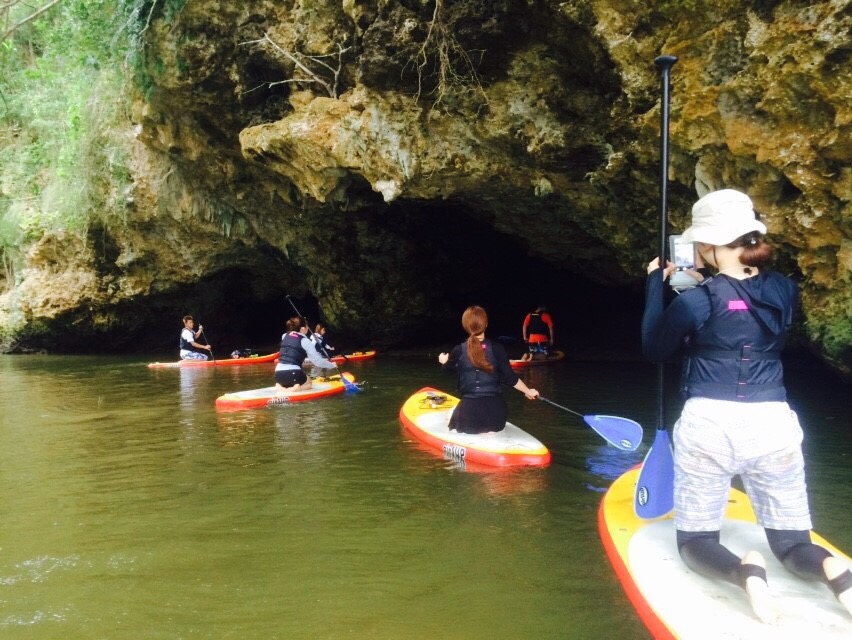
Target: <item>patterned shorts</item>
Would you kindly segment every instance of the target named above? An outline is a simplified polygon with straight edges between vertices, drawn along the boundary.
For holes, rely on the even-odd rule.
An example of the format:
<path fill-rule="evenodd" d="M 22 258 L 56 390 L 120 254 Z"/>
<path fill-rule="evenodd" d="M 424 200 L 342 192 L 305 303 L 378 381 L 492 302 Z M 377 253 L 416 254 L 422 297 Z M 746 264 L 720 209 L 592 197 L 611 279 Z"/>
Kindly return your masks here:
<path fill-rule="evenodd" d="M 208 355 L 199 352 L 187 351 L 181 353 L 181 358 L 185 360 L 208 360 Z"/>
<path fill-rule="evenodd" d="M 809 530 L 812 526 L 808 505 L 803 456 L 801 446 L 803 435 L 796 415 L 786 402 L 745 403 L 701 398 L 689 398 L 674 429 L 675 489 L 675 521 L 678 529 L 684 531 L 716 531 L 720 529 L 733 476 L 740 475 L 760 525 L 769 528 L 783 530 Z"/>

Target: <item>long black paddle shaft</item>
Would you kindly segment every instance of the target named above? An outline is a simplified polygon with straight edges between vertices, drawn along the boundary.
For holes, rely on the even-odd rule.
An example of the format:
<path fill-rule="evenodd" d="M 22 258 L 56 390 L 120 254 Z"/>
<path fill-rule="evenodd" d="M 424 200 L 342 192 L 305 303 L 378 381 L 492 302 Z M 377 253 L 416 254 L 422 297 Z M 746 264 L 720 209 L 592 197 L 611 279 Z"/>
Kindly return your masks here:
<path fill-rule="evenodd" d="M 298 316 L 303 319 L 307 328 L 310 333 L 310 337 L 311 341 L 316 342 L 313 338 L 313 331 L 310 326 L 308 319 L 300 313 L 291 299 L 289 295 L 285 295 L 286 298 Z M 320 347 L 324 356 L 330 361 L 331 357 L 326 350 L 322 347 Z"/>
<path fill-rule="evenodd" d="M 543 401 L 565 411 L 581 417 L 586 417 L 580 413 L 558 404 L 550 400 L 539 395 L 538 399 Z"/>
<path fill-rule="evenodd" d="M 667 214 L 668 206 L 667 200 L 668 186 L 670 98 L 671 90 L 670 71 L 679 58 L 669 55 L 656 57 L 654 62 L 661 75 L 661 124 L 660 147 L 660 190 L 659 205 L 660 227 L 660 241 L 659 256 L 660 268 L 664 270 L 667 264 L 666 257 Z M 664 374 L 664 364 L 660 361 L 657 365 L 657 429 L 664 429 L 665 419 Z"/>
<path fill-rule="evenodd" d="M 200 331 L 204 337 L 206 346 L 209 346 L 209 341 L 207 337 L 206 332 L 204 332 L 202 327 Z M 211 358 L 214 362 L 216 362 L 215 357 L 212 351 L 212 346 L 209 350 Z"/>

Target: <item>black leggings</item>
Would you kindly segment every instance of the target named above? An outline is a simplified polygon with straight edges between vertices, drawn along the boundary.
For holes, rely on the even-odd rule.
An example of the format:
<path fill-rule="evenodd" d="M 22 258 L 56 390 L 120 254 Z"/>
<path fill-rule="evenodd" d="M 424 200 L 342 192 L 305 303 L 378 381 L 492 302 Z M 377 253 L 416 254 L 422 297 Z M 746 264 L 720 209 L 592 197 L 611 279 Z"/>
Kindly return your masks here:
<path fill-rule="evenodd" d="M 688 567 L 697 573 L 712 578 L 720 579 L 744 588 L 747 575 L 742 568 L 741 559 L 721 544 L 719 531 L 705 532 L 686 532 L 677 530 L 677 542 L 680 555 Z M 825 549 L 810 542 L 809 531 L 791 531 L 767 529 L 765 531 L 770 548 L 778 560 L 791 572 L 804 579 L 829 584 L 822 567 L 823 560 L 832 555 Z"/>

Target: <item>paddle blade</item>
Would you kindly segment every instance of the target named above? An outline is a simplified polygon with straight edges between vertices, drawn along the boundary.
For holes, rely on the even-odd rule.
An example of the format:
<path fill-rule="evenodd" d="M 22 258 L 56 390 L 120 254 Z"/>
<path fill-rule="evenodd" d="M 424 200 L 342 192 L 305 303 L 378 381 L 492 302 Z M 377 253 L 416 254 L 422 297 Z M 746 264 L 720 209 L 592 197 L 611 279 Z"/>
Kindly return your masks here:
<path fill-rule="evenodd" d="M 341 373 L 341 380 L 347 392 L 359 392 L 360 388 L 354 383 L 355 378 L 353 374 L 347 372 Z"/>
<path fill-rule="evenodd" d="M 637 516 L 642 519 L 651 519 L 664 516 L 672 510 L 674 505 L 674 466 L 672 449 L 670 439 L 666 429 L 657 429 L 654 442 L 646 456 L 639 474 L 634 499 L 634 509 Z"/>
<path fill-rule="evenodd" d="M 586 415 L 582 417 L 589 426 L 610 444 L 623 451 L 635 451 L 641 443 L 643 435 L 643 429 L 636 421 L 621 417 L 604 415 Z"/>

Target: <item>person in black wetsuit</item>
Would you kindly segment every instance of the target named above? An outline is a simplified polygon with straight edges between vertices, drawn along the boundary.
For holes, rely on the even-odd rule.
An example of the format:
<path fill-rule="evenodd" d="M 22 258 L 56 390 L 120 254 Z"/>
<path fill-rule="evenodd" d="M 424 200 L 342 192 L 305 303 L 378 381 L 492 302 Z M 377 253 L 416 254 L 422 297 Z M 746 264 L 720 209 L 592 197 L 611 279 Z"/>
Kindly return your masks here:
<path fill-rule="evenodd" d="M 664 310 L 663 287 L 675 268 L 671 261 L 661 270 L 658 257 L 649 263 L 642 331 L 643 352 L 649 360 L 664 361 L 683 349 L 685 358 L 681 386 L 687 401 L 673 430 L 675 523 L 679 553 L 687 565 L 697 573 L 744 587 L 755 615 L 766 624 L 776 622 L 780 614 L 770 599 L 763 556 L 753 549 L 741 559 L 720 543 L 720 531 L 733 475 L 740 476 L 774 555 L 796 576 L 826 584 L 852 615 L 852 575 L 844 562 L 810 540 L 811 525 L 801 444 L 804 432 L 787 402 L 780 354 L 797 305 L 798 293 L 793 280 L 765 269 L 773 251 L 762 239 L 767 227 L 756 219 L 750 198 L 737 190 L 725 189 L 705 195 L 692 208 L 692 224 L 683 234 L 684 241 L 695 242 L 702 260 L 717 273 L 678 296 Z"/>
<path fill-rule="evenodd" d="M 503 346 L 484 337 L 488 321 L 486 311 L 480 306 L 471 306 L 466 309 L 462 316 L 462 324 L 469 337 L 465 342 L 458 345 L 449 353 L 441 353 L 438 358 L 445 371 L 458 373 L 458 387 L 462 396 L 450 419 L 449 428 L 459 432 L 475 434 L 500 431 L 505 428 L 508 412 L 506 402 L 502 395 L 501 384 L 521 391 L 529 399 L 534 400 L 539 396 L 538 391 L 529 388 L 511 368 L 508 356 Z"/>

